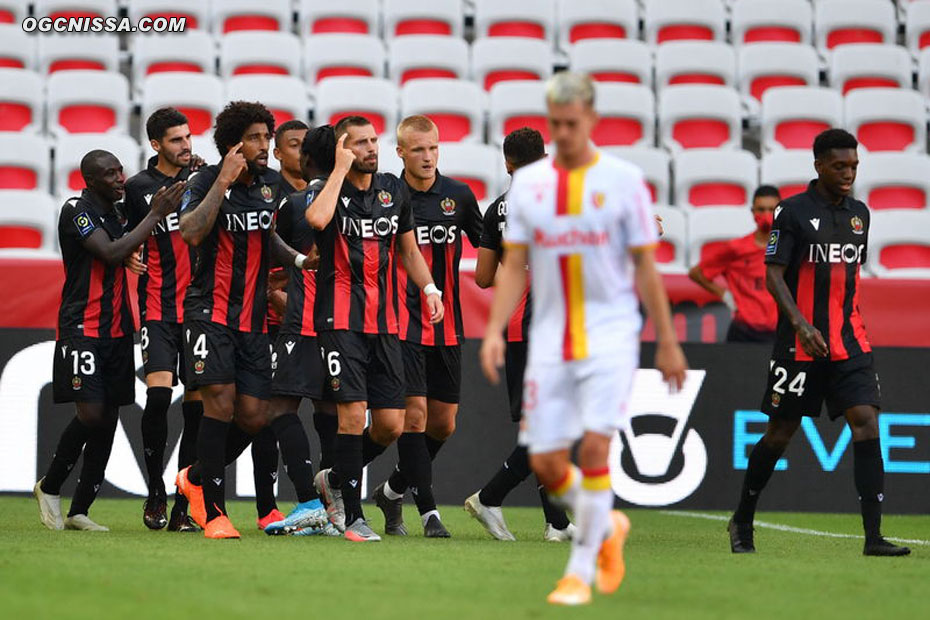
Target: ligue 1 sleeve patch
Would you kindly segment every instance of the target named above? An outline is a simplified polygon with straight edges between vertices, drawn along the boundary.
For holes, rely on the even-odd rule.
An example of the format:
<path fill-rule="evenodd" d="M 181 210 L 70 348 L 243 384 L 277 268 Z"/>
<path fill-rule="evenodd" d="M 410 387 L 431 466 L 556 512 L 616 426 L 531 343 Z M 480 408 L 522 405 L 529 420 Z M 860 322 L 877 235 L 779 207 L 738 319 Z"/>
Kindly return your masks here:
<path fill-rule="evenodd" d="M 192 195 L 192 191 L 190 187 L 188 187 L 182 196 L 180 207 L 180 210 L 183 211 L 186 209 L 191 201 Z"/>
<path fill-rule="evenodd" d="M 772 230 L 769 237 L 768 243 L 766 247 L 765 256 L 774 256 L 777 252 L 778 243 L 780 231 L 778 230 Z"/>
<path fill-rule="evenodd" d="M 85 238 L 95 230 L 96 226 L 90 216 L 86 212 L 82 212 L 75 216 L 73 220 L 82 239 Z"/>

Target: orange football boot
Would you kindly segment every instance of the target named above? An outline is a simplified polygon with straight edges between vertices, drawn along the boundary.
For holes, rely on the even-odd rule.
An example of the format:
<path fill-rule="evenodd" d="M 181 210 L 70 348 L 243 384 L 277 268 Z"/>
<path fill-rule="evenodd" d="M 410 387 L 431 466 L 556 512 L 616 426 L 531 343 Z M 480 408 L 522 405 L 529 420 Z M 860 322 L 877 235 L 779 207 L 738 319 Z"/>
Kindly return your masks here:
<path fill-rule="evenodd" d="M 221 514 L 206 524 L 204 531 L 204 537 L 211 539 L 240 539 L 240 534 L 231 523 L 227 516 Z"/>
<path fill-rule="evenodd" d="M 551 604 L 571 606 L 582 605 L 590 603 L 591 599 L 591 587 L 576 575 L 567 575 L 558 581 L 556 588 L 547 596 L 547 602 Z"/>
<path fill-rule="evenodd" d="M 624 544 L 631 526 L 629 519 L 624 513 L 618 510 L 613 510 L 610 515 L 613 527 L 613 533 L 602 543 L 597 560 L 597 566 L 596 585 L 599 592 L 603 594 L 610 594 L 616 591 L 621 584 L 625 575 L 625 564 L 623 554 Z"/>
<path fill-rule="evenodd" d="M 263 517 L 257 519 L 257 525 L 258 529 L 264 531 L 269 524 L 284 520 L 287 517 L 276 508 Z"/>
<path fill-rule="evenodd" d="M 205 528 L 206 524 L 206 512 L 202 487 L 194 484 L 189 480 L 188 475 L 190 467 L 186 467 L 178 472 L 176 479 L 176 486 L 188 500 L 189 504 L 189 514 L 201 528 Z"/>

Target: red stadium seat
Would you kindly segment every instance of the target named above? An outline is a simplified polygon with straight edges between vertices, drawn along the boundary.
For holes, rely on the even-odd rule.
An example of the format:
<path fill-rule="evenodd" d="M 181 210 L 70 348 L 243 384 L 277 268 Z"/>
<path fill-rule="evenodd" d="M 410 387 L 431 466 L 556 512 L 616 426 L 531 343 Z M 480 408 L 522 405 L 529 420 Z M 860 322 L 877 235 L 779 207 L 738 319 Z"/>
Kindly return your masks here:
<path fill-rule="evenodd" d="M 209 9 L 209 4 L 205 2 L 199 3 L 184 2 L 183 0 L 130 0 L 129 5 L 129 16 L 134 22 L 138 22 L 141 18 L 146 17 L 151 19 L 164 18 L 169 20 L 183 18 L 185 22 L 185 32 L 199 29 L 206 31 L 209 27 L 210 14 Z"/>
<path fill-rule="evenodd" d="M 914 91 L 907 89 L 875 88 L 864 88 L 852 91 L 845 99 L 845 116 L 847 129 L 857 136 L 862 147 L 869 151 L 898 151 L 909 150 L 925 152 L 927 114 L 923 97 Z"/>
<path fill-rule="evenodd" d="M 643 170 L 645 180 L 653 202 L 659 204 L 668 204 L 670 195 L 670 157 L 665 150 L 649 146 L 641 146 L 637 147 L 606 147 L 605 150 L 611 154 L 636 165 Z"/>
<path fill-rule="evenodd" d="M 545 40 L 551 41 L 554 33 L 555 5 L 554 0 L 510 0 L 503 2 L 496 0 L 475 0 L 475 29 L 477 38 L 492 37 L 512 37 Z"/>
<path fill-rule="evenodd" d="M 650 88 L 642 85 L 609 83 L 600 82 L 595 84 L 596 91 L 595 105 L 601 119 L 592 134 L 592 139 L 598 146 L 650 146 L 654 145 L 655 99 Z"/>
<path fill-rule="evenodd" d="M 930 156 L 908 152 L 898 153 L 891 152 L 869 154 L 867 164 L 861 167 L 856 182 L 857 194 L 863 197 L 871 209 L 924 209 L 930 206 Z"/>
<path fill-rule="evenodd" d="M 100 71 L 63 71 L 52 74 L 48 80 L 48 97 L 49 125 L 54 133 L 99 133 L 128 130 L 129 100 L 128 80 L 120 73 Z"/>
<path fill-rule="evenodd" d="M 119 71 L 119 43 L 117 37 L 99 37 L 89 46 L 85 38 L 72 36 L 43 36 L 39 39 L 38 54 L 38 63 L 39 71 L 46 74 L 52 74 L 60 71 L 83 70 L 110 71 L 114 72 Z"/>
<path fill-rule="evenodd" d="M 57 214 L 58 210 L 56 204 L 46 191 L 5 190 L 0 205 L 0 248 L 31 248 L 54 251 L 56 244 Z"/>
<path fill-rule="evenodd" d="M 815 86 L 819 84 L 820 76 L 819 60 L 816 51 L 808 45 L 788 43 L 757 43 L 741 46 L 738 55 L 739 89 L 741 93 L 750 95 L 759 102 L 764 94 L 768 89 L 792 86 Z"/>
<path fill-rule="evenodd" d="M 500 154 L 495 148 L 484 144 L 466 143 L 443 144 L 440 148 L 440 166 L 443 173 L 467 184 L 479 201 L 495 197 L 499 192 L 500 172 L 503 168 Z"/>
<path fill-rule="evenodd" d="M 821 50 L 833 50 L 840 46 L 863 43 L 882 44 L 894 44 L 897 31 L 897 22 L 894 5 L 889 2 L 877 2 L 873 0 L 818 0 L 815 4 L 816 43 Z"/>
<path fill-rule="evenodd" d="M 709 41 L 683 41 L 660 45 L 656 53 L 656 85 L 659 90 L 670 85 L 697 84 L 725 85 L 730 86 L 735 85 L 736 67 L 736 56 L 731 46 L 725 43 Z"/>
<path fill-rule="evenodd" d="M 678 153 L 673 160 L 676 202 L 679 206 L 694 207 L 719 206 L 731 206 L 747 207 L 750 203 L 750 197 L 758 183 L 759 176 L 757 159 L 751 152 L 733 149 L 690 149 Z"/>
<path fill-rule="evenodd" d="M 292 12 L 290 0 L 263 0 L 259 3 L 248 0 L 225 0 L 213 4 L 213 18 L 218 32 L 225 34 L 233 32 L 254 30 L 261 31 L 290 31 Z"/>
<path fill-rule="evenodd" d="M 475 80 L 489 91 L 497 84 L 509 81 L 547 79 L 551 73 L 553 64 L 551 46 L 545 42 L 529 38 L 493 37 L 477 40 L 472 46 L 472 67 Z"/>
<path fill-rule="evenodd" d="M 192 73 L 157 73 L 145 78 L 142 84 L 142 118 L 146 118 L 158 108 L 169 105 L 176 107 L 188 117 L 189 127 L 193 136 L 200 136 L 209 131 L 213 124 L 213 119 L 223 106 L 224 100 L 223 82 L 215 75 Z"/>
<path fill-rule="evenodd" d="M 725 34 L 725 15 L 723 3 L 718 0 L 663 0 L 659 2 L 646 2 L 645 21 L 645 38 L 648 43 L 661 44 L 676 41 L 701 40 L 706 41 L 723 41 Z"/>
<path fill-rule="evenodd" d="M 863 45 L 845 45 L 834 51 L 831 56 L 830 81 L 834 88 L 841 89 L 844 95 L 857 88 L 910 88 L 912 80 L 912 61 L 910 55 L 905 48 L 894 45 L 861 44 Z"/>
<path fill-rule="evenodd" d="M 637 40 L 599 39 L 582 40 L 572 45 L 569 51 L 570 66 L 572 70 L 589 74 L 596 81 L 641 84 L 651 86 L 653 82 L 653 70 L 652 51 L 648 45 Z"/>
<path fill-rule="evenodd" d="M 428 79 L 407 82 L 401 90 L 401 118 L 416 114 L 424 114 L 430 117 L 439 129 L 441 142 L 455 142 L 463 140 L 482 141 L 484 133 L 484 116 L 487 109 L 487 96 L 481 88 L 470 80 Z"/>
<path fill-rule="evenodd" d="M 842 97 L 832 89 L 816 87 L 799 87 L 787 86 L 768 90 L 762 97 L 761 116 L 761 140 L 765 150 L 780 149 L 800 149 L 809 151 L 817 134 L 830 127 L 843 125 L 844 114 Z"/>
<path fill-rule="evenodd" d="M 220 50 L 220 72 L 222 76 L 261 74 L 298 76 L 300 72 L 301 44 L 297 36 L 287 32 L 267 31 L 247 31 L 228 34 L 221 37 Z"/>
<path fill-rule="evenodd" d="M 380 0 L 341 0 L 337 2 L 321 2 L 317 0 L 301 0 L 299 9 L 300 19 L 300 33 L 302 38 L 308 35 L 337 34 L 357 34 L 377 36 L 380 16 Z"/>
<path fill-rule="evenodd" d="M 383 77 L 385 61 L 385 50 L 381 40 L 373 36 L 353 34 L 324 34 L 307 37 L 303 53 L 305 77 L 312 84 L 328 78 L 343 77 Z"/>
<path fill-rule="evenodd" d="M 396 126 L 399 99 L 396 87 L 389 81 L 379 78 L 353 77 L 340 77 L 328 79 L 318 84 L 316 91 L 316 114 L 319 120 L 335 124 L 341 118 L 352 115 L 360 115 L 369 118 L 378 134 L 393 134 Z"/>
<path fill-rule="evenodd" d="M 868 269 L 874 274 L 883 277 L 918 278 L 930 278 L 930 210 L 894 209 L 876 211 L 872 213 L 869 231 Z"/>
<path fill-rule="evenodd" d="M 780 150 L 764 154 L 760 168 L 760 183 L 775 186 L 779 191 L 783 199 L 802 192 L 806 191 L 808 182 L 815 176 L 811 155 L 809 149 L 788 151 Z"/>
<path fill-rule="evenodd" d="M 388 61 L 389 77 L 402 85 L 411 80 L 435 78 L 468 79 L 469 75 L 469 48 L 464 39 L 454 37 L 430 35 L 413 35 L 394 38 L 391 42 Z"/>

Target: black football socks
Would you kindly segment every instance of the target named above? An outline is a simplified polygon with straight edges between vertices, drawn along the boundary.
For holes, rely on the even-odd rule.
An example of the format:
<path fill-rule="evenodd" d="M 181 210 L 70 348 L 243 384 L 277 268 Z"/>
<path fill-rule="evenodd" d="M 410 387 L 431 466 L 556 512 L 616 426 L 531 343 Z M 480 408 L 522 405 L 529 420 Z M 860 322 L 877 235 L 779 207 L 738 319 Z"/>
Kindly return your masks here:
<path fill-rule="evenodd" d="M 143 457 L 148 483 L 148 492 L 150 497 L 165 495 L 165 489 L 162 477 L 164 472 L 164 456 L 168 432 L 167 414 L 172 400 L 172 389 L 168 387 L 148 387 L 147 392 L 147 398 L 141 421 L 141 426 L 143 446 Z"/>
<path fill-rule="evenodd" d="M 178 449 L 178 471 L 195 464 L 197 452 L 197 440 L 200 422 L 203 415 L 203 402 L 198 400 L 182 401 L 183 428 Z M 173 511 L 187 512 L 188 505 L 187 498 L 181 493 L 176 491 Z"/>
<path fill-rule="evenodd" d="M 425 434 L 421 432 L 404 432 L 398 440 L 399 471 L 404 473 L 413 494 L 415 502 L 421 515 L 436 510 L 436 505 L 432 490 L 432 467 L 425 439 Z"/>
<path fill-rule="evenodd" d="M 517 445 L 501 467 L 479 493 L 479 500 L 483 505 L 493 507 L 500 507 L 505 497 L 530 475 L 530 470 L 527 451 L 526 447 Z"/>
<path fill-rule="evenodd" d="M 335 441 L 338 430 L 338 416 L 329 414 L 321 411 L 318 411 L 313 414 L 313 425 L 319 437 L 321 449 L 319 469 L 329 469 L 333 467 L 335 448 Z"/>
<path fill-rule="evenodd" d="M 733 516 L 733 520 L 738 523 L 749 523 L 753 521 L 759 496 L 769 480 L 782 453 L 781 451 L 774 451 L 765 444 L 762 438 L 753 448 L 748 459 L 748 464 L 742 487 L 738 506 Z"/>
<path fill-rule="evenodd" d="M 859 497 L 863 525 L 867 544 L 881 540 L 881 527 L 884 471 L 879 438 L 853 442 L 854 462 L 854 474 L 855 484 Z"/>
<path fill-rule="evenodd" d="M 91 429 L 84 449 L 84 458 L 78 482 L 68 515 L 69 517 L 80 514 L 87 515 L 90 507 L 96 496 L 104 480 L 105 472 L 110 455 L 117 425 L 117 420 L 113 419 L 100 426 Z"/>
<path fill-rule="evenodd" d="M 256 495 L 256 507 L 259 518 L 265 517 L 273 510 L 277 509 L 274 484 L 277 480 L 279 455 L 276 435 L 269 426 L 254 436 L 251 446 L 251 451 L 253 463 L 253 477 Z"/>
<path fill-rule="evenodd" d="M 61 488 L 80 456 L 83 450 L 91 429 L 85 425 L 75 416 L 62 433 L 52 460 L 41 484 L 41 490 L 45 493 L 52 495 L 60 495 Z"/>
<path fill-rule="evenodd" d="M 227 449 L 227 437 L 236 425 L 213 418 L 205 416 L 201 421 L 199 430 L 197 452 L 199 477 L 202 484 L 207 523 L 225 513 L 225 472 Z M 197 481 L 192 480 L 196 485 Z"/>
<path fill-rule="evenodd" d="M 341 480 L 341 488 L 346 517 L 346 527 L 350 526 L 359 518 L 364 518 L 361 503 L 361 488 L 363 465 L 363 436 L 339 433 L 337 435 L 335 461 L 334 467 Z"/>
<path fill-rule="evenodd" d="M 318 495 L 313 485 L 314 476 L 308 437 L 296 412 L 288 412 L 272 420 L 270 428 L 277 438 L 286 472 L 296 491 L 298 502 L 302 503 L 314 499 L 318 499 Z"/>

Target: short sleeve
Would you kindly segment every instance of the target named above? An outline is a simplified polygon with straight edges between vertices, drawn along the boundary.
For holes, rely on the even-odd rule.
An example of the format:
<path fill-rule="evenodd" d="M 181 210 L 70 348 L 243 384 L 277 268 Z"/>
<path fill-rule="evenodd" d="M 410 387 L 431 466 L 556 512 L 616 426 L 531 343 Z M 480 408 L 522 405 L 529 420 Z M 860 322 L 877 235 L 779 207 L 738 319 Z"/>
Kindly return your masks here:
<path fill-rule="evenodd" d="M 474 194 L 470 189 L 466 189 L 462 197 L 463 202 L 462 229 L 473 247 L 479 247 L 483 226 L 483 220 L 477 200 Z"/>
<path fill-rule="evenodd" d="M 208 193 L 216 176 L 208 173 L 205 169 L 192 174 L 189 178 L 185 191 L 182 197 L 179 209 L 181 213 L 195 209 Z"/>
<path fill-rule="evenodd" d="M 278 206 L 276 217 L 276 231 L 279 237 L 287 244 L 293 246 L 293 235 L 292 212 L 295 205 L 294 199 L 299 198 L 299 193 L 290 196 L 282 198 Z"/>
<path fill-rule="evenodd" d="M 712 280 L 725 272 L 727 268 L 731 263 L 734 256 L 733 247 L 731 243 L 721 243 L 715 244 L 708 248 L 704 257 L 700 260 L 699 267 L 701 272 L 707 279 Z"/>
<path fill-rule="evenodd" d="M 410 195 L 405 183 L 399 182 L 394 186 L 397 188 L 395 201 L 400 199 L 401 203 L 399 214 L 398 229 L 398 234 L 402 234 L 410 231 L 414 229 L 415 225 Z"/>
<path fill-rule="evenodd" d="M 792 262 L 794 253 L 799 241 L 799 233 L 797 223 L 792 208 L 786 208 L 779 204 L 775 212 L 774 222 L 765 251 L 765 263 L 770 264 L 788 265 Z"/>
<path fill-rule="evenodd" d="M 127 184 L 124 203 L 125 207 L 125 213 L 127 220 L 126 231 L 133 230 L 144 219 L 148 212 L 148 207 L 143 196 L 131 185 Z"/>
<path fill-rule="evenodd" d="M 526 177 L 518 171 L 514 176 L 510 189 L 505 198 L 507 202 L 507 224 L 504 234 L 504 244 L 528 245 L 531 240 L 529 223 L 525 221 L 526 215 L 531 206 L 526 204 L 529 197 L 529 193 L 526 188 Z"/>
<path fill-rule="evenodd" d="M 489 249 L 496 252 L 500 252 L 501 248 L 501 241 L 502 233 L 500 224 L 503 220 L 501 210 L 506 208 L 506 201 L 502 196 L 489 206 L 484 215 L 481 236 L 480 235 L 479 247 Z"/>
<path fill-rule="evenodd" d="M 95 230 L 99 227 L 99 223 L 93 215 L 86 209 L 69 208 L 66 217 L 71 222 L 67 222 L 64 228 L 65 234 L 78 240 L 83 241 L 92 235 Z"/>
<path fill-rule="evenodd" d="M 860 266 L 864 265 L 867 261 L 868 253 L 868 238 L 871 225 L 870 220 L 870 212 L 868 208 L 864 208 L 865 233 L 863 243 L 863 249 L 860 261 Z"/>
<path fill-rule="evenodd" d="M 652 201 L 650 192 L 642 176 L 639 176 L 634 182 L 633 190 L 628 192 L 628 198 L 622 212 L 622 225 L 628 245 L 631 251 L 635 251 L 652 247 L 658 242 L 658 232 L 654 214 L 652 208 Z"/>

